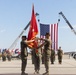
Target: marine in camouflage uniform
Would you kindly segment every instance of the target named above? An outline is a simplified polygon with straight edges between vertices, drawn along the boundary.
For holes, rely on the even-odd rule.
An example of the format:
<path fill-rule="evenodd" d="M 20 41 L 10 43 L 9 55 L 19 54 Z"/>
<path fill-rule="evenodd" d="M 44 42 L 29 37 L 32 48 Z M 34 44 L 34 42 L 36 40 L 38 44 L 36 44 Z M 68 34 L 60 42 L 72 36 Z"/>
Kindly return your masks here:
<path fill-rule="evenodd" d="M 6 57 L 7 57 L 6 51 L 3 51 L 2 54 L 2 61 L 6 61 Z"/>
<path fill-rule="evenodd" d="M 43 54 L 44 58 L 44 63 L 46 71 L 46 72 L 42 74 L 44 75 L 49 75 L 49 61 L 51 54 L 51 48 L 50 50 L 51 44 L 51 40 L 49 39 L 50 35 L 51 34 L 47 33 L 46 32 L 45 39 L 40 38 L 42 39 L 39 40 L 44 40 L 45 42 L 41 45 L 44 45 L 44 56 Z"/>
<path fill-rule="evenodd" d="M 26 36 L 22 36 L 21 47 L 21 58 L 22 62 L 21 71 L 22 71 L 21 75 L 27 75 L 29 74 L 25 73 L 25 71 L 27 63 L 27 59 L 28 53 L 27 48 L 28 46 L 29 48 L 28 43 L 34 42 L 32 41 L 28 41 L 26 40 Z"/>
<path fill-rule="evenodd" d="M 12 56 L 10 51 L 8 49 L 7 51 L 7 57 L 8 61 L 11 61 L 11 56 Z"/>
<path fill-rule="evenodd" d="M 60 65 L 62 63 L 62 59 L 63 51 L 60 46 L 57 53 L 58 55 L 58 61 Z"/>
<path fill-rule="evenodd" d="M 40 67 L 41 57 L 41 48 L 37 49 L 37 53 L 35 48 L 33 51 L 32 49 L 32 62 L 34 65 L 34 70 L 35 70 L 34 74 L 39 74 Z M 40 42 L 37 40 L 34 41 L 37 43 L 37 46 L 40 45 Z"/>
<path fill-rule="evenodd" d="M 55 50 L 53 49 L 51 49 L 51 64 L 54 64 L 55 58 Z"/>

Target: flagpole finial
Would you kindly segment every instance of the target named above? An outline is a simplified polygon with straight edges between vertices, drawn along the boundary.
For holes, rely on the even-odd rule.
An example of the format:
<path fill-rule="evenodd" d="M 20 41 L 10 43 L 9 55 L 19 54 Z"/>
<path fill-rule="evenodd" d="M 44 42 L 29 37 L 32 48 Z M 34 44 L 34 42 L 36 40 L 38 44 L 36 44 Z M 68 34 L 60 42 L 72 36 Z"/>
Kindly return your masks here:
<path fill-rule="evenodd" d="M 40 19 L 38 19 L 38 22 L 40 22 Z"/>
<path fill-rule="evenodd" d="M 58 19 L 58 22 L 60 22 L 60 19 Z"/>
<path fill-rule="evenodd" d="M 58 21 L 58 25 L 60 21 L 60 20 L 59 18 Z"/>
<path fill-rule="evenodd" d="M 36 13 L 36 16 L 39 16 L 39 13 Z"/>
<path fill-rule="evenodd" d="M 37 16 L 39 16 L 39 13 L 34 14 Z M 40 22 L 40 19 L 38 19 L 38 22 Z"/>

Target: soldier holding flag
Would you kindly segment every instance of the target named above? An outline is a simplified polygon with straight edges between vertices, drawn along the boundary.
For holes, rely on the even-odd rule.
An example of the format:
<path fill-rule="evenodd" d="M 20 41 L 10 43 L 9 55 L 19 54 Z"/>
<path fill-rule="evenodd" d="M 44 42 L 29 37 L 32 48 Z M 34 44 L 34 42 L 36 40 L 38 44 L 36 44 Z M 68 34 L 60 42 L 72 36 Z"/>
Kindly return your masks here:
<path fill-rule="evenodd" d="M 27 64 L 27 58 L 28 54 L 27 47 L 32 48 L 27 45 L 35 40 L 33 40 L 27 41 L 26 36 L 22 36 L 22 40 L 20 44 L 21 44 L 21 58 L 22 62 L 21 71 L 22 71 L 21 75 L 27 75 L 29 74 L 25 73 L 25 69 Z"/>
<path fill-rule="evenodd" d="M 45 39 L 41 38 L 38 40 L 43 40 L 45 42 L 41 44 L 38 48 L 39 48 L 43 46 L 44 46 L 44 63 L 46 71 L 46 72 L 42 74 L 44 75 L 49 75 L 49 61 L 51 54 L 51 49 L 50 48 L 51 44 L 51 40 L 49 39 L 50 35 L 51 34 L 47 33 L 45 35 Z"/>
<path fill-rule="evenodd" d="M 32 61 L 34 65 L 34 70 L 35 70 L 34 74 L 39 74 L 40 67 L 41 57 L 41 48 L 37 49 L 33 49 L 32 52 Z M 39 40 L 35 38 L 34 44 L 34 48 L 36 48 L 41 44 Z"/>
<path fill-rule="evenodd" d="M 27 47 L 28 47 L 32 48 L 35 44 L 34 40 L 33 40 L 36 36 L 38 33 L 38 29 L 36 20 L 36 16 L 34 12 L 34 4 L 33 6 L 32 13 L 32 17 L 31 18 L 29 31 L 27 40 L 26 41 L 26 36 L 22 36 L 21 47 L 21 55 L 22 63 L 22 67 L 21 71 L 22 69 L 22 74 L 20 75 L 26 75 L 24 74 L 28 75 L 24 72 L 27 64 L 27 54 L 28 56 L 27 51 Z"/>

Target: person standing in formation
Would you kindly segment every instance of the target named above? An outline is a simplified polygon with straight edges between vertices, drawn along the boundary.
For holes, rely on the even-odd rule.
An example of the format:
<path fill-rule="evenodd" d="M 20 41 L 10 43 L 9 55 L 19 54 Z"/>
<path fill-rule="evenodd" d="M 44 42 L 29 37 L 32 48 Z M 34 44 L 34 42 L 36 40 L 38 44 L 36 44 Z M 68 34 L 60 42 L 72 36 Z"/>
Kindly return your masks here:
<path fill-rule="evenodd" d="M 60 46 L 57 53 L 58 55 L 58 60 L 59 64 L 62 64 L 62 61 L 63 51 Z"/>
<path fill-rule="evenodd" d="M 35 40 L 33 40 L 27 41 L 26 36 L 22 36 L 22 40 L 20 44 L 21 44 L 21 58 L 22 62 L 21 69 L 22 72 L 21 75 L 27 75 L 29 74 L 25 73 L 25 71 L 27 63 L 27 58 L 28 54 L 27 47 L 30 47 L 27 45 Z"/>
<path fill-rule="evenodd" d="M 52 47 L 51 52 L 51 64 L 54 64 L 55 58 L 55 51 Z"/>

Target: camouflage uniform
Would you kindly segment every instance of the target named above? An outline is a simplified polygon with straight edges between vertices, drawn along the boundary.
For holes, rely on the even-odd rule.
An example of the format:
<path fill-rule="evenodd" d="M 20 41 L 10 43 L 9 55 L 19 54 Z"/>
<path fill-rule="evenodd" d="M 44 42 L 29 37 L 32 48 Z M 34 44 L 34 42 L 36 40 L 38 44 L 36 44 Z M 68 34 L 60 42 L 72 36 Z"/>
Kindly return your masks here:
<path fill-rule="evenodd" d="M 6 51 L 3 51 L 2 54 L 2 61 L 6 61 L 6 57 L 7 57 Z"/>
<path fill-rule="evenodd" d="M 46 69 L 46 73 L 43 75 L 48 74 L 49 74 L 49 61 L 51 53 L 50 46 L 51 46 L 51 42 L 50 39 L 45 39 L 44 52 L 44 64 Z"/>
<path fill-rule="evenodd" d="M 51 64 L 54 64 L 55 58 L 55 52 L 52 48 L 51 50 Z"/>
<path fill-rule="evenodd" d="M 38 51 L 38 53 L 36 53 L 36 50 L 32 50 L 32 63 L 34 64 L 35 74 L 38 73 L 39 73 L 40 67 L 41 55 L 41 48 L 39 48 Z M 39 46 L 39 43 L 38 44 Z"/>
<path fill-rule="evenodd" d="M 57 52 L 58 56 L 58 61 L 60 65 L 62 63 L 62 59 L 63 51 L 61 49 L 58 49 L 58 54 Z"/>
<path fill-rule="evenodd" d="M 42 59 L 42 64 L 44 64 L 44 49 L 42 47 L 42 56 L 41 61 Z"/>
<path fill-rule="evenodd" d="M 28 57 L 27 47 L 26 43 L 23 41 L 21 41 L 21 56 L 22 64 L 21 69 L 22 73 L 24 73 L 27 63 L 27 55 Z"/>
<path fill-rule="evenodd" d="M 32 49 L 31 54 L 32 64 L 34 64 L 34 51 Z"/>
<path fill-rule="evenodd" d="M 7 57 L 8 61 L 11 61 L 11 52 L 8 51 L 7 53 Z"/>

